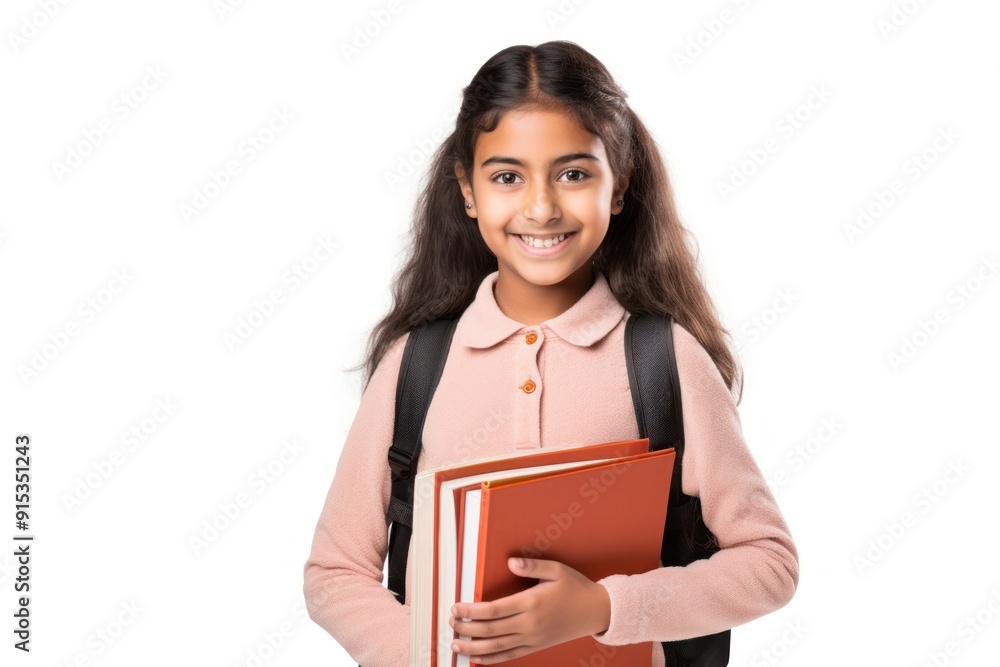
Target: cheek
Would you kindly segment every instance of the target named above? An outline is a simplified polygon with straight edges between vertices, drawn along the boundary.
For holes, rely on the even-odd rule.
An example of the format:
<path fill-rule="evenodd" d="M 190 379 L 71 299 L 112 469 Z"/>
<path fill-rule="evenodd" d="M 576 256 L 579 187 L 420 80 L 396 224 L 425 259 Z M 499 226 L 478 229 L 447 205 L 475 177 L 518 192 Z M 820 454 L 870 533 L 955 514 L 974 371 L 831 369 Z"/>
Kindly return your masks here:
<path fill-rule="evenodd" d="M 508 218 L 517 211 L 520 203 L 518 197 L 508 196 L 493 196 L 493 192 L 477 198 L 477 204 L 480 211 L 487 212 L 487 217 L 492 220 Z"/>
<path fill-rule="evenodd" d="M 504 223 L 500 221 L 490 221 L 484 220 L 480 215 L 479 232 L 486 246 L 495 254 L 504 252 L 506 245 L 511 241 L 511 237 L 506 233 Z"/>
<path fill-rule="evenodd" d="M 588 230 L 588 235 L 586 239 L 584 239 L 585 244 L 589 251 L 595 251 L 600 246 L 607 234 L 607 228 L 594 227 Z"/>
<path fill-rule="evenodd" d="M 575 193 L 568 193 L 561 203 L 566 213 L 571 213 L 578 219 L 593 223 L 610 218 L 611 204 L 609 200 L 610 194 L 606 198 L 593 190 L 582 190 Z"/>
<path fill-rule="evenodd" d="M 481 203 L 477 200 L 479 228 L 481 233 L 484 237 L 492 239 L 496 242 L 503 242 L 507 234 L 507 229 L 511 221 L 517 217 L 517 210 L 513 208 L 510 200 L 501 198 L 487 198 Z"/>

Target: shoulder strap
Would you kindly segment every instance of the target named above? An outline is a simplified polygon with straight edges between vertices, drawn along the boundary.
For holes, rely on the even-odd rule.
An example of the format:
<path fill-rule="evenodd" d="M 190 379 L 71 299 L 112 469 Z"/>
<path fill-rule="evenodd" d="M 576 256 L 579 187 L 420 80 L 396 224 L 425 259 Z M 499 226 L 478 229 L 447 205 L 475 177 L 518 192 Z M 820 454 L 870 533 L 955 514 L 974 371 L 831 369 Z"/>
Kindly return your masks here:
<path fill-rule="evenodd" d="M 684 431 L 680 387 L 671 328 L 673 319 L 671 315 L 658 316 L 632 314 L 626 322 L 625 339 L 626 363 L 640 437 L 650 437 L 650 452 L 673 446 L 676 453 L 661 555 L 664 566 L 684 566 L 696 560 L 710 557 L 720 547 L 702 520 L 700 499 L 684 494 L 681 487 L 684 444 Z M 729 661 L 731 630 L 725 630 L 716 634 L 662 643 L 667 667 L 724 667 Z"/>
<path fill-rule="evenodd" d="M 672 447 L 676 452 L 669 506 L 678 506 L 687 498 L 681 490 L 680 475 L 684 446 L 684 431 L 679 380 L 674 351 L 671 327 L 673 319 L 671 315 L 656 316 L 632 314 L 627 318 L 624 341 L 627 371 L 640 438 L 648 437 L 650 452 Z"/>
<path fill-rule="evenodd" d="M 388 588 L 396 594 L 401 604 L 405 602 L 405 582 L 407 553 L 412 532 L 414 478 L 422 446 L 422 432 L 428 408 L 443 371 L 458 319 L 441 319 L 422 324 L 411 330 L 404 348 L 397 383 L 393 443 L 387 452 L 391 474 L 391 494 L 386 519 L 392 522 L 388 548 L 389 554 Z"/>

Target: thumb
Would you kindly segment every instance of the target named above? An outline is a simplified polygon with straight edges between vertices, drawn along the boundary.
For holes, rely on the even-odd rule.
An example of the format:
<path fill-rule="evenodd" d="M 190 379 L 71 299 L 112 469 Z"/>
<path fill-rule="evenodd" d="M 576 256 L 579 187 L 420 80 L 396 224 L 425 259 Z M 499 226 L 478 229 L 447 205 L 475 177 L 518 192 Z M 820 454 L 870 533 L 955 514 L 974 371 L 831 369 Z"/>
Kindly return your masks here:
<path fill-rule="evenodd" d="M 511 571 L 520 576 L 525 577 L 539 579 L 555 579 L 557 575 L 560 564 L 556 561 L 540 559 L 512 557 L 508 559 L 508 565 Z"/>
<path fill-rule="evenodd" d="M 525 559 L 516 557 L 510 557 L 508 561 L 509 568 L 516 573 L 524 572 L 527 568 L 527 564 Z"/>

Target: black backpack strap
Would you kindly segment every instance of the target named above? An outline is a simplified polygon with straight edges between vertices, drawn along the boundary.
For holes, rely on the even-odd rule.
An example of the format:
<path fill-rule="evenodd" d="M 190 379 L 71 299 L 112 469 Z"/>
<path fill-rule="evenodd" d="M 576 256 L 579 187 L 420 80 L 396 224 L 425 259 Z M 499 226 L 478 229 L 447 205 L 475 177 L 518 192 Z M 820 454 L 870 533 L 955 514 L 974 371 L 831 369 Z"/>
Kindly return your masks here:
<path fill-rule="evenodd" d="M 411 330 L 404 348 L 397 383 L 393 442 L 388 451 L 388 459 L 391 472 L 391 493 L 386 519 L 391 522 L 388 550 L 388 588 L 396 594 L 400 604 L 405 603 L 406 563 L 410 539 L 412 534 L 414 479 L 422 446 L 422 432 L 428 408 L 443 371 L 458 319 L 441 319 L 422 324 Z"/>
<path fill-rule="evenodd" d="M 679 481 L 680 465 L 684 448 L 684 433 L 679 382 L 671 330 L 671 315 L 649 316 L 631 315 L 626 322 L 625 337 L 626 363 L 640 438 L 649 437 L 649 451 L 656 451 L 671 447 L 675 449 L 674 481 Z M 680 505 L 681 487 L 672 483 L 669 506 Z"/>
<path fill-rule="evenodd" d="M 649 451 L 674 447 L 675 457 L 661 555 L 663 566 L 684 566 L 696 560 L 707 558 L 720 549 L 718 543 L 702 520 L 700 499 L 684 494 L 681 487 L 683 455 L 685 442 L 679 376 L 675 355 L 671 326 L 674 319 L 669 314 L 660 316 L 631 314 L 626 322 L 625 343 L 626 363 L 640 438 L 649 437 Z M 728 665 L 731 630 L 720 633 L 678 641 L 662 642 L 668 667 L 721 667 Z"/>

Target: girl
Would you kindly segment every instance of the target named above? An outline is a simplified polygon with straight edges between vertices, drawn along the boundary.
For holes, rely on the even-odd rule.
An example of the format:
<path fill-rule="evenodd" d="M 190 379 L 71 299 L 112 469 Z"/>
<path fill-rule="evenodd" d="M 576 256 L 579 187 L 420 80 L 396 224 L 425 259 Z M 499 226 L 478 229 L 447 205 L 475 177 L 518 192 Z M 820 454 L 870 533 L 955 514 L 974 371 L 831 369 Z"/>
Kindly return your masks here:
<path fill-rule="evenodd" d="M 512 572 L 539 582 L 514 596 L 452 608 L 451 630 L 472 639 L 455 642 L 455 650 L 482 664 L 497 664 L 588 634 L 607 645 L 670 641 L 718 633 L 778 609 L 790 600 L 798 584 L 798 555 L 789 530 L 742 435 L 733 391 L 740 373 L 679 221 L 664 164 L 652 136 L 625 101 L 626 95 L 596 58 L 570 41 L 508 47 L 488 60 L 465 89 L 455 130 L 437 150 L 417 206 L 411 255 L 393 284 L 394 307 L 372 332 L 365 367 L 365 388 L 324 505 L 304 571 L 308 614 L 365 667 L 407 665 L 410 601 L 401 604 L 383 584 L 390 479 L 387 452 L 392 439 L 396 380 L 408 331 L 424 320 L 460 317 L 444 370 L 427 415 L 417 472 L 455 462 L 544 447 L 568 447 L 638 438 L 623 349 L 624 326 L 629 313 L 672 314 L 686 441 L 682 469 L 682 492 L 700 498 L 705 522 L 722 548 L 709 559 L 630 576 L 616 574 L 595 582 L 557 560 L 510 561 Z M 653 666 L 666 663 L 661 643 L 653 643 Z M 413 590 L 408 567 L 406 590 Z"/>

